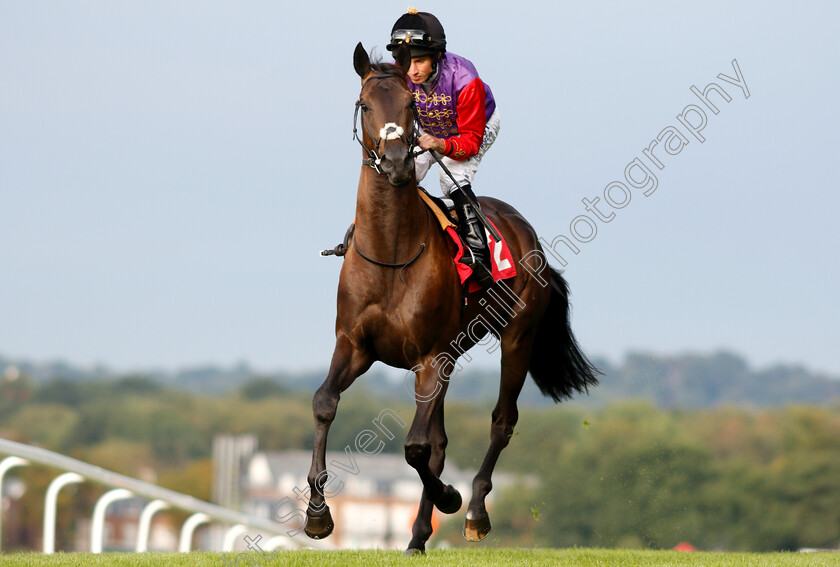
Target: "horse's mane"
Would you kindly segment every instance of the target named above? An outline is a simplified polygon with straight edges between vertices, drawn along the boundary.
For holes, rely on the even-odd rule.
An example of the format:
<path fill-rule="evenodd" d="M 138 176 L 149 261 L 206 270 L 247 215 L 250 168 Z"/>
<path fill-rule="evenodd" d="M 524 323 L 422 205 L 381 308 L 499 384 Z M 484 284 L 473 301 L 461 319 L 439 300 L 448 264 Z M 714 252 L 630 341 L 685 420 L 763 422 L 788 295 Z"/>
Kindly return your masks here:
<path fill-rule="evenodd" d="M 405 71 L 393 63 L 385 62 L 377 47 L 373 47 L 368 54 L 370 65 L 372 70 L 379 74 L 387 75 L 396 77 L 405 78 Z"/>
<path fill-rule="evenodd" d="M 391 75 L 397 77 L 404 78 L 405 74 L 403 70 L 396 65 L 388 63 L 371 63 L 371 68 L 378 73 L 383 74 Z"/>

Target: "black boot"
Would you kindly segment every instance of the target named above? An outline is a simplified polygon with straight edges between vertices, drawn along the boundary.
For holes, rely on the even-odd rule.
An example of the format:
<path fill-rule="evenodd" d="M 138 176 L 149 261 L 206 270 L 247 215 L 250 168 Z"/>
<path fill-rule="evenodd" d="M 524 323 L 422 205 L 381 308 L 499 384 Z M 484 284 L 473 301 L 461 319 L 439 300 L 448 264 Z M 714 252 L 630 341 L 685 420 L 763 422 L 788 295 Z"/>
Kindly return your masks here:
<path fill-rule="evenodd" d="M 490 257 L 485 230 L 468 199 L 467 195 L 477 204 L 477 200 L 469 184 L 464 184 L 459 188 L 453 189 L 448 195 L 454 202 L 458 218 L 458 226 L 457 231 L 462 240 L 467 246 L 472 258 L 467 255 L 460 261 L 469 265 L 473 268 L 473 273 L 480 284 L 484 287 L 490 287 L 494 282 L 491 270 Z"/>

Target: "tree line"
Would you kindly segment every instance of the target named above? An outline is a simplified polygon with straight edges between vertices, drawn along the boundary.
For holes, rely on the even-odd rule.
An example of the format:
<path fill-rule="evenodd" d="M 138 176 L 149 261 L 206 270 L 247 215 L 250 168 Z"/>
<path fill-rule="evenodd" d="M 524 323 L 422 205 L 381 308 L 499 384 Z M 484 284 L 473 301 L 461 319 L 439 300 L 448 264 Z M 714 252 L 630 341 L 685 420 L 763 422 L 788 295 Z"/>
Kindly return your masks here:
<path fill-rule="evenodd" d="M 572 405 L 523 408 L 513 437 L 496 470 L 522 475 L 523 481 L 498 493 L 489 545 L 629 547 L 669 548 L 685 539 L 701 549 L 772 550 L 838 546 L 840 534 L 840 405 L 793 405 L 760 409 L 730 406 L 711 408 L 661 408 L 648 401 L 622 401 L 600 406 Z M 256 433 L 262 450 L 311 449 L 313 426 L 310 393 L 295 393 L 269 377 L 253 379 L 225 396 L 200 395 L 165 387 L 148 377 L 128 377 L 115 381 L 55 380 L 39 384 L 24 376 L 12 381 L 0 381 L 0 436 L 64 453 L 96 465 L 209 500 L 212 474 L 210 459 L 213 436 L 223 433 Z M 492 402 L 466 402 L 455 399 L 447 402 L 448 461 L 468 470 L 478 469 L 489 441 Z M 415 408 L 408 397 L 386 399 L 374 395 L 363 381 L 344 393 L 330 438 L 330 448 L 340 450 L 386 406 L 410 421 Z M 56 472 L 26 467 L 12 471 L 30 485 L 25 495 L 22 542 L 38 540 L 44 489 Z M 99 489 L 83 484 L 71 504 L 82 508 L 91 504 Z M 443 537 L 459 545 L 461 515 L 442 525 Z M 386 450 L 401 452 L 401 443 L 394 442 Z"/>
<path fill-rule="evenodd" d="M 595 410 L 573 408 L 525 412 L 498 466 L 538 479 L 536 483 L 524 481 L 503 493 L 493 518 L 497 546 L 671 548 L 685 540 L 704 550 L 766 551 L 840 547 L 840 403 L 829 407 L 793 406 L 761 410 L 730 407 L 713 409 L 662 410 L 647 402 L 626 402 Z M 460 545 L 460 535 L 449 533 L 451 544 Z M 456 521 L 449 529 L 454 532 L 461 528 Z"/>
<path fill-rule="evenodd" d="M 840 398 L 840 377 L 824 375 L 810 370 L 801 365 L 778 364 L 765 368 L 752 368 L 743 357 L 727 350 L 703 354 L 656 355 L 642 352 L 629 353 L 618 365 L 604 358 L 595 358 L 596 365 L 602 372 L 601 385 L 591 391 L 589 396 L 577 399 L 575 403 L 600 406 L 628 398 L 648 398 L 661 407 L 703 407 L 734 404 L 761 407 L 794 403 L 823 405 Z M 229 367 L 208 366 L 184 369 L 174 372 L 151 372 L 143 376 L 163 386 L 194 393 L 221 395 L 233 393 L 254 380 L 255 371 L 243 362 Z M 116 381 L 123 378 L 104 367 L 85 369 L 58 362 L 43 364 L 11 361 L 0 356 L 0 373 L 11 364 L 41 384 L 57 379 L 65 381 Z M 493 403 L 498 393 L 499 368 L 487 369 L 465 364 L 463 371 L 453 377 L 447 396 L 451 400 L 466 400 Z M 315 372 L 273 372 L 262 376 L 267 381 L 282 385 L 286 391 L 312 395 L 327 375 L 325 370 Z M 357 381 L 382 397 L 402 399 L 406 394 L 404 381 L 375 367 Z M 520 397 L 522 406 L 550 406 L 553 402 L 544 398 L 529 379 Z"/>

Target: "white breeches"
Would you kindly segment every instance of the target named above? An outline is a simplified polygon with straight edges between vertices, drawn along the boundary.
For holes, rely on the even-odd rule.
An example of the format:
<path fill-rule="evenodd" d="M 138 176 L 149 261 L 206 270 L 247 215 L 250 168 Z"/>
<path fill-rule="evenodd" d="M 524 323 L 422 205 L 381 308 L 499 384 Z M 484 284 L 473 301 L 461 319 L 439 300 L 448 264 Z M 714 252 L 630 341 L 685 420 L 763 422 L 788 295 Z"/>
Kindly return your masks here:
<path fill-rule="evenodd" d="M 441 161 L 449 170 L 459 185 L 466 183 L 472 183 L 479 165 L 484 155 L 494 142 L 498 134 L 500 123 L 498 108 L 496 109 L 488 120 L 485 129 L 483 140 L 478 154 L 463 161 L 457 161 L 445 156 L 441 156 Z M 430 168 L 435 162 L 428 150 L 415 158 L 415 169 L 418 183 L 424 178 Z M 438 168 L 441 188 L 444 195 L 448 196 L 450 192 L 455 186 L 452 181 L 442 168 Z"/>

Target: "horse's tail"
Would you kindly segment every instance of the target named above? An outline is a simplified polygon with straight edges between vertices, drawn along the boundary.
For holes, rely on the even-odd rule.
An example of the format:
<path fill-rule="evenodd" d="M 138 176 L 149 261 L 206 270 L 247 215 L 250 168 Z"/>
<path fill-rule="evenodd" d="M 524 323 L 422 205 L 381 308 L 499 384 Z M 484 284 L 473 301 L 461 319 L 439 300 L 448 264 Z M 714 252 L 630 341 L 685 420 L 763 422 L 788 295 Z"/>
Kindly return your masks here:
<path fill-rule="evenodd" d="M 575 392 L 588 392 L 588 387 L 597 385 L 599 372 L 580 349 L 571 329 L 569 315 L 569 292 L 567 283 L 559 272 L 550 266 L 551 290 L 550 302 L 537 331 L 531 356 L 529 370 L 532 377 L 542 393 L 558 402 L 571 396 Z"/>

